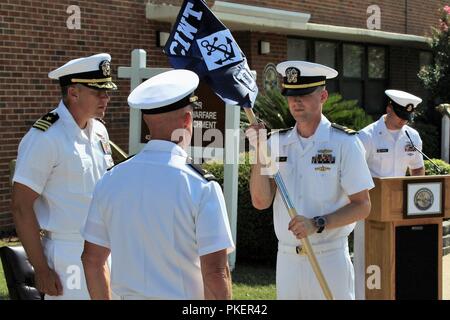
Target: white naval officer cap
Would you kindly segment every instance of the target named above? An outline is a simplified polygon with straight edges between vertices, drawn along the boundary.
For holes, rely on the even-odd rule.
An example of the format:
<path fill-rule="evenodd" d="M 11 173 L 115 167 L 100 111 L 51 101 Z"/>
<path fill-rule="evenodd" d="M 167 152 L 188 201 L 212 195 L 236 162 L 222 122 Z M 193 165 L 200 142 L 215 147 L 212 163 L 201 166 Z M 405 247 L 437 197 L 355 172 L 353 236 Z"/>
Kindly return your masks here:
<path fill-rule="evenodd" d="M 414 111 L 418 104 L 422 103 L 422 99 L 409 93 L 403 91 L 390 89 L 385 91 L 385 93 L 389 99 L 389 103 L 392 107 L 396 115 L 401 118 L 405 120 L 411 120 Z"/>
<path fill-rule="evenodd" d="M 286 62 L 279 63 L 276 68 L 278 72 L 283 76 L 282 90 L 282 94 L 286 96 L 300 96 L 310 94 L 318 87 L 326 85 L 326 79 L 330 79 L 334 78 L 338 75 L 337 71 L 329 67 L 320 64 L 303 61 L 284 61 Z"/>
<path fill-rule="evenodd" d="M 81 84 L 93 89 L 102 90 L 116 90 L 117 86 L 112 82 L 111 71 L 111 56 L 106 53 L 101 53 L 90 56 L 71 60 L 62 66 L 48 73 L 49 78 L 59 80 L 61 87 L 73 84 Z"/>
<path fill-rule="evenodd" d="M 194 90 L 199 86 L 199 78 L 196 73 L 188 70 L 180 69 L 163 72 L 145 81 L 135 88 L 130 94 L 128 98 L 128 103 L 131 108 L 140 109 L 145 114 L 155 114 L 168 112 L 180 109 L 190 104 L 197 104 L 198 97 L 194 95 Z"/>

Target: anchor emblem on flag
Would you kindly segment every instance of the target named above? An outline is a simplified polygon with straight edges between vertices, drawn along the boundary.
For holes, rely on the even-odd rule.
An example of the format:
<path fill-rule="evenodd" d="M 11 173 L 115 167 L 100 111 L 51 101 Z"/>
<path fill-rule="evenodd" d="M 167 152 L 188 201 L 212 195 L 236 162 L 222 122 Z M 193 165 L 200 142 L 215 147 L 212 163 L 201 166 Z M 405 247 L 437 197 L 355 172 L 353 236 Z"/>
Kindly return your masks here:
<path fill-rule="evenodd" d="M 212 34 L 196 41 L 209 71 L 217 69 L 230 64 L 242 61 L 243 59 L 239 49 L 236 44 L 229 30 L 226 29 Z"/>
<path fill-rule="evenodd" d="M 219 38 L 215 37 L 213 38 L 213 42 L 211 45 L 207 40 L 203 40 L 201 44 L 201 46 L 207 50 L 207 55 L 210 56 L 217 50 L 223 53 L 223 59 L 218 59 L 220 60 L 215 61 L 215 63 L 221 65 L 225 62 L 235 57 L 234 50 L 233 45 L 232 47 L 233 40 L 225 36 L 227 44 L 223 44 L 215 45 Z"/>

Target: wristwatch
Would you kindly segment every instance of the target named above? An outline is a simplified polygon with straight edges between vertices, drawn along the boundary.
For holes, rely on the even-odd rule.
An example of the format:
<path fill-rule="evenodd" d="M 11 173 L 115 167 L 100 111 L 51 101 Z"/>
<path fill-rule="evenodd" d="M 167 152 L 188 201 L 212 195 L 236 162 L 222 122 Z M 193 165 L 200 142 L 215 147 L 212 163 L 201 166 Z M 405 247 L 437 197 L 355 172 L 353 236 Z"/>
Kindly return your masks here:
<path fill-rule="evenodd" d="M 324 229 L 327 224 L 327 219 L 323 216 L 317 216 L 313 218 L 313 222 L 314 221 L 316 227 L 318 228 L 317 233 L 321 233 Z"/>

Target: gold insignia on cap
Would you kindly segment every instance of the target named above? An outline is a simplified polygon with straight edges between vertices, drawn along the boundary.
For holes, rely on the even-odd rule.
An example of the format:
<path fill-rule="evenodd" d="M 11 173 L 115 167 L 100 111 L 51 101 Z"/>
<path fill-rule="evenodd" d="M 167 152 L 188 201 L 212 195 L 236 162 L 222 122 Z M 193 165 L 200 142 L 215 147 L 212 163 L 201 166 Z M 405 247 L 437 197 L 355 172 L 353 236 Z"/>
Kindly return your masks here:
<path fill-rule="evenodd" d="M 297 83 L 298 81 L 298 77 L 300 74 L 300 70 L 296 69 L 298 68 L 291 67 L 286 69 L 286 74 L 287 82 L 290 83 Z"/>
<path fill-rule="evenodd" d="M 101 62 L 100 67 L 105 77 L 109 77 L 111 74 L 111 69 L 110 62 L 107 60 L 105 60 Z"/>
<path fill-rule="evenodd" d="M 189 101 L 190 103 L 195 102 L 199 99 L 198 98 L 197 96 L 191 96 L 189 99 Z"/>
<path fill-rule="evenodd" d="M 411 112 L 413 109 L 413 104 L 408 104 L 406 107 L 406 111 L 409 112 Z"/>

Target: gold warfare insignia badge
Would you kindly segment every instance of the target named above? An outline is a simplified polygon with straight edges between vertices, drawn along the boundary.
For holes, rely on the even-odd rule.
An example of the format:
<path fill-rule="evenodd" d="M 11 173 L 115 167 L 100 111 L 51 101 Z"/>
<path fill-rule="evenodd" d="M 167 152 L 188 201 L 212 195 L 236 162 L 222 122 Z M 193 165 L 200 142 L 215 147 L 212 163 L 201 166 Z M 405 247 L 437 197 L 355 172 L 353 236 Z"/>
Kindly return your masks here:
<path fill-rule="evenodd" d="M 290 67 L 286 69 L 286 74 L 287 82 L 290 83 L 297 83 L 298 81 L 298 77 L 300 74 L 300 70 L 296 68 L 292 67 Z"/>
<path fill-rule="evenodd" d="M 408 104 L 406 107 L 406 111 L 408 112 L 412 112 L 413 108 L 413 104 Z"/>
<path fill-rule="evenodd" d="M 433 204 L 434 202 L 434 198 L 433 194 L 431 190 L 427 188 L 421 188 L 415 193 L 414 198 L 414 203 L 417 209 L 424 211 L 428 210 Z"/>
<path fill-rule="evenodd" d="M 105 77 L 109 77 L 111 74 L 111 69 L 110 62 L 107 60 L 105 60 L 101 62 L 100 67 Z"/>

